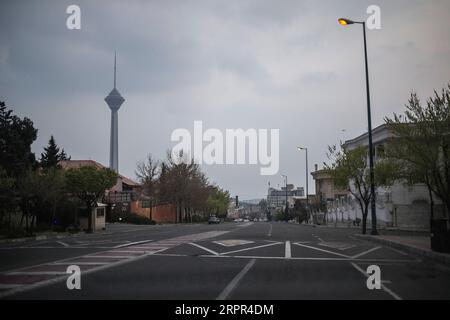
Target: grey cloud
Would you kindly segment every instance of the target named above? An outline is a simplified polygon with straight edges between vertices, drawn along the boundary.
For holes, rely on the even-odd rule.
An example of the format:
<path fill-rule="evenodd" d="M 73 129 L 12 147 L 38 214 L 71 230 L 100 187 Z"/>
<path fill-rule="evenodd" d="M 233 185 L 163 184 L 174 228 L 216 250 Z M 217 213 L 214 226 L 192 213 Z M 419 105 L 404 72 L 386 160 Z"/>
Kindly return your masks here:
<path fill-rule="evenodd" d="M 135 164 L 149 152 L 162 159 L 170 145 L 170 135 L 173 129 L 183 127 L 192 130 L 193 120 L 203 120 L 206 127 L 229 128 L 280 128 L 281 171 L 294 183 L 304 185 L 303 158 L 295 149 L 296 144 L 308 145 L 311 167 L 326 160 L 326 146 L 362 133 L 366 127 L 362 34 L 358 26 L 343 28 L 335 20 L 342 16 L 363 20 L 372 1 L 351 0 L 347 1 L 242 0 L 220 1 L 201 0 L 177 1 L 77 1 L 82 11 L 82 31 L 70 31 L 65 28 L 65 8 L 74 1 L 18 1 L 0 2 L 0 97 L 18 113 L 32 118 L 39 129 L 39 137 L 33 148 L 39 155 L 51 134 L 75 158 L 92 158 L 107 164 L 108 152 L 109 112 L 103 99 L 112 88 L 112 67 L 114 50 L 118 50 L 118 88 L 126 100 L 119 114 L 120 171 L 133 178 Z M 450 22 L 445 18 L 450 6 L 448 1 L 403 0 L 395 1 L 379 0 L 382 11 L 382 29 L 368 32 L 369 55 L 374 125 L 381 124 L 384 116 L 401 111 L 410 91 L 415 90 L 425 96 L 448 82 L 450 50 L 447 40 L 450 29 Z M 257 166 L 222 167 L 218 166 L 204 166 L 211 178 L 235 194 L 250 198 L 265 195 L 268 180 L 275 186 L 282 178 L 260 176 Z"/>

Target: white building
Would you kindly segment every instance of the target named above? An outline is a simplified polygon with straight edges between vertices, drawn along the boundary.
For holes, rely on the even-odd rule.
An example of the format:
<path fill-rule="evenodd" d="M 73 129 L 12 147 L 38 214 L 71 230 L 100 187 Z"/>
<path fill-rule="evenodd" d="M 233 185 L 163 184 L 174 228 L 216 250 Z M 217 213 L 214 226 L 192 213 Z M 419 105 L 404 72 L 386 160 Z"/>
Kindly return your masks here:
<path fill-rule="evenodd" d="M 388 188 L 379 187 L 376 191 L 376 213 L 378 225 L 415 230 L 429 230 L 430 222 L 430 201 L 427 187 L 423 184 L 417 184 L 410 186 L 399 182 Z M 329 220 L 347 221 L 362 217 L 361 211 L 357 203 L 350 194 L 346 199 L 335 201 L 329 206 L 328 215 Z M 385 124 L 373 129 L 372 134 L 374 150 L 374 161 L 376 162 L 382 155 L 384 151 L 384 146 L 388 139 L 393 137 L 393 135 Z M 360 146 L 368 146 L 368 132 L 353 139 L 346 141 L 343 146 L 348 150 L 352 150 Z M 436 199 L 434 199 L 436 207 L 435 212 L 437 215 L 442 212 L 442 204 Z M 369 207 L 368 220 L 368 225 L 370 225 L 371 215 L 370 205 Z"/>

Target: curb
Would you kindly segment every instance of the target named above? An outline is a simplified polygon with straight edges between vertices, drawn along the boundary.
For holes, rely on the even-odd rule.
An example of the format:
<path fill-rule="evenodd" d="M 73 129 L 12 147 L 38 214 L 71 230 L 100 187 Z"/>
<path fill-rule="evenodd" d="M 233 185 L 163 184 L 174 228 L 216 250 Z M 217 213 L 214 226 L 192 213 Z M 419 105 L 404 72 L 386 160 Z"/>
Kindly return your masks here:
<path fill-rule="evenodd" d="M 378 243 L 386 245 L 406 252 L 414 255 L 422 257 L 429 260 L 443 264 L 450 267 L 450 255 L 432 251 L 425 250 L 417 247 L 408 245 L 391 240 L 384 239 L 369 235 L 354 234 L 353 237 Z"/>
<path fill-rule="evenodd" d="M 62 233 L 64 234 L 59 234 L 53 235 L 55 234 L 43 235 L 38 235 L 30 237 L 20 238 L 2 239 L 0 240 L 0 244 L 7 243 L 16 243 L 34 241 L 44 240 L 55 239 L 61 239 L 69 237 L 77 236 L 79 234 Z"/>

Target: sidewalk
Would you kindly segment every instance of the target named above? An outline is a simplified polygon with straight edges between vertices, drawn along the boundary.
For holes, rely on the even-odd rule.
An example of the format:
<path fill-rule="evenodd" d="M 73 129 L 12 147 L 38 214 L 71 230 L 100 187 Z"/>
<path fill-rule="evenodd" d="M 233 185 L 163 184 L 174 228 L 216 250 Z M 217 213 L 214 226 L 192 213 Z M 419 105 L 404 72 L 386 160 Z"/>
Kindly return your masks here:
<path fill-rule="evenodd" d="M 38 233 L 32 236 L 19 238 L 6 238 L 0 239 L 0 244 L 6 243 L 10 243 L 25 242 L 39 240 L 60 239 L 62 239 L 68 237 L 75 237 L 79 235 L 81 233 L 73 233 L 63 232 L 59 233 L 55 232 L 45 232 L 43 233 Z"/>
<path fill-rule="evenodd" d="M 386 245 L 403 251 L 408 253 L 428 259 L 445 265 L 450 267 L 450 254 L 437 252 L 431 250 L 430 237 L 428 236 L 410 236 L 388 235 L 381 235 L 375 236 L 369 235 L 355 234 L 354 237 L 360 239 L 371 241 Z"/>

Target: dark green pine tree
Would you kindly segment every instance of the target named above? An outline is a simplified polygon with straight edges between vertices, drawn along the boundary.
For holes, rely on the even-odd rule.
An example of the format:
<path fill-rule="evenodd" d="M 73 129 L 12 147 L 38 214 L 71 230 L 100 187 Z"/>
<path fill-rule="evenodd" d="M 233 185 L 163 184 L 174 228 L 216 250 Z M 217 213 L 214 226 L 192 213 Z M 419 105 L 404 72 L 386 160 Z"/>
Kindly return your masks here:
<path fill-rule="evenodd" d="M 63 148 L 60 152 L 60 148 L 57 145 L 53 136 L 54 135 L 52 135 L 49 141 L 48 146 L 44 148 L 44 153 L 41 154 L 41 156 L 40 163 L 41 167 L 46 168 L 56 167 L 57 166 L 59 161 L 64 160 L 70 160 L 70 157 L 68 157 Z"/>

